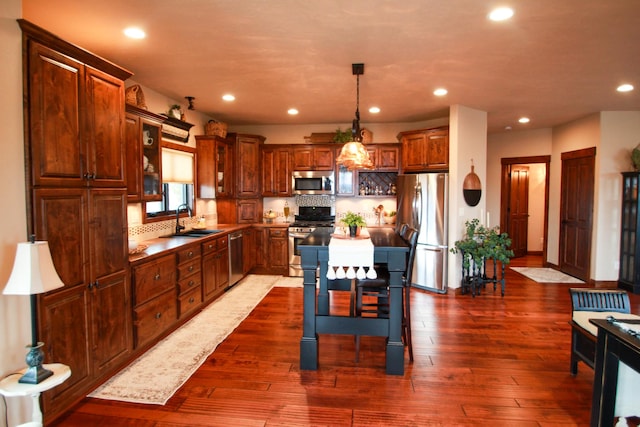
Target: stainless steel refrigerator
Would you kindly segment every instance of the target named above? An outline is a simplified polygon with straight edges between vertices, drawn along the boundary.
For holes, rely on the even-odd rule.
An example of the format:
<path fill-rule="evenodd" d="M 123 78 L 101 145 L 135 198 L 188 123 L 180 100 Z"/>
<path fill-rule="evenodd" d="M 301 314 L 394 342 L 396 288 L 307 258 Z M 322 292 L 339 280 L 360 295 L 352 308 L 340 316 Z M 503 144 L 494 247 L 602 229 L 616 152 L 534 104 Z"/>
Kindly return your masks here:
<path fill-rule="evenodd" d="M 447 293 L 448 225 L 448 173 L 443 173 L 399 174 L 397 181 L 397 212 L 396 227 L 405 222 L 419 230 L 419 234 L 412 277 L 412 286 L 439 293 Z"/>

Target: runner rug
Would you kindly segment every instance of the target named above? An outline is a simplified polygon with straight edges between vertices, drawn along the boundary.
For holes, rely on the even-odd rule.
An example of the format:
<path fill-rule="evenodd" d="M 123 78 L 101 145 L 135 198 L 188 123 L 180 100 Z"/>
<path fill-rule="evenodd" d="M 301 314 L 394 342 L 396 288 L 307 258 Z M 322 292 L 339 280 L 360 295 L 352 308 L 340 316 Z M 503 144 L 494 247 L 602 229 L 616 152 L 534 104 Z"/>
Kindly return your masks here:
<path fill-rule="evenodd" d="M 157 344 L 104 384 L 90 394 L 89 397 L 138 403 L 164 405 L 171 397 L 204 362 L 215 349 L 251 312 L 273 287 L 302 287 L 302 278 L 287 277 L 268 275 L 249 275 L 241 281 L 188 322 Z"/>
<path fill-rule="evenodd" d="M 583 281 L 551 268 L 542 268 L 520 267 L 508 267 L 511 269 L 539 283 L 584 283 Z"/>

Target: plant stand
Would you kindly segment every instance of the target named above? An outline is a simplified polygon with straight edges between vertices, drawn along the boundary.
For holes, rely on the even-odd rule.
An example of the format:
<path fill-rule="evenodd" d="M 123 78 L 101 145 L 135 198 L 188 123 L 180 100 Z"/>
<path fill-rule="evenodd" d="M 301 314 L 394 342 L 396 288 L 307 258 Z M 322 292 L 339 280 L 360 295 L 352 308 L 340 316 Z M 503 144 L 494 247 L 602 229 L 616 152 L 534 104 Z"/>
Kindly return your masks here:
<path fill-rule="evenodd" d="M 464 261 L 466 255 L 469 259 L 469 264 L 466 268 L 463 261 L 462 267 L 461 294 L 465 294 L 471 292 L 472 296 L 480 295 L 482 289 L 485 289 L 487 283 L 493 283 L 493 288 L 495 292 L 498 282 L 501 286 L 501 296 L 504 297 L 506 284 L 505 279 L 505 267 L 503 262 L 501 265 L 501 273 L 498 279 L 497 264 L 499 263 L 494 259 L 489 259 L 482 258 L 480 262 L 476 262 L 471 256 L 463 251 L 460 251 Z M 487 264 L 493 262 L 493 277 L 487 277 Z"/>

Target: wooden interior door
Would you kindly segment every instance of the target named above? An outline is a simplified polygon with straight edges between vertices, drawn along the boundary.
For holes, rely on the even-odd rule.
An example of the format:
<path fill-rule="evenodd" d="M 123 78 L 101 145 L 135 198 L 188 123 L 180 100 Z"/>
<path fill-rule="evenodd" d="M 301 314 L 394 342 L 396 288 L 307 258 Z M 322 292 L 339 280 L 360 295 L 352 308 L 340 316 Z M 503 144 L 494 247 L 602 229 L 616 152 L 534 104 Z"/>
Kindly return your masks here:
<path fill-rule="evenodd" d="M 510 185 L 508 215 L 509 215 L 509 222 L 508 233 L 512 241 L 511 249 L 513 250 L 515 257 L 521 257 L 527 255 L 528 229 L 528 221 L 529 215 L 528 211 L 529 189 L 529 167 L 524 165 L 512 165 L 510 173 Z"/>
<path fill-rule="evenodd" d="M 560 225 L 559 258 L 559 266 L 561 271 L 585 281 L 589 280 L 590 266 L 594 190 L 595 148 L 591 148 L 562 154 Z"/>

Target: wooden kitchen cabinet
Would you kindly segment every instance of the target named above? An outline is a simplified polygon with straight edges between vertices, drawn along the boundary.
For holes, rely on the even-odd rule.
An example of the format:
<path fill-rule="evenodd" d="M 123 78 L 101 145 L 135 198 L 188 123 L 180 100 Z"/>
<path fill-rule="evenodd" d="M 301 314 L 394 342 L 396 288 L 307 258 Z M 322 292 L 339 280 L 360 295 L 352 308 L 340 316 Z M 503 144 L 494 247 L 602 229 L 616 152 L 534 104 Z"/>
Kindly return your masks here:
<path fill-rule="evenodd" d="M 256 252 L 256 260 L 252 272 L 258 274 L 271 274 L 288 276 L 288 272 L 289 268 L 288 263 L 288 227 L 276 226 L 263 226 L 255 228 Z"/>
<path fill-rule="evenodd" d="M 155 201 L 162 200 L 161 157 L 161 133 L 163 117 L 131 105 L 127 104 L 125 120 L 126 154 L 126 161 L 128 200 L 132 202 L 143 201 Z"/>
<path fill-rule="evenodd" d="M 248 228 L 243 230 L 243 274 L 246 275 L 255 267 L 256 263 L 256 254 L 257 250 L 256 243 L 256 236 L 257 230 L 253 228 Z"/>
<path fill-rule="evenodd" d="M 320 145 L 316 146 L 310 145 L 303 145 L 305 146 L 293 147 L 293 170 L 299 171 L 306 170 L 334 170 L 334 154 L 335 146 L 329 145 Z"/>
<path fill-rule="evenodd" d="M 276 146 L 264 145 L 261 150 L 262 168 L 262 197 L 287 197 L 291 196 L 291 179 L 292 149 L 287 146 Z"/>
<path fill-rule="evenodd" d="M 262 198 L 240 199 L 233 198 L 231 199 L 223 199 L 217 200 L 218 223 L 231 224 L 251 224 L 263 221 L 263 202 Z"/>
<path fill-rule="evenodd" d="M 48 47 L 39 41 L 40 34 L 24 21 L 20 20 L 26 52 L 25 63 L 26 74 L 25 99 L 29 126 L 26 133 L 32 163 L 29 167 L 32 185 L 48 185 L 122 187 L 126 185 L 124 163 L 125 150 L 124 141 L 124 80 L 132 74 L 111 65 L 108 70 L 117 74 L 112 75 L 85 64 L 81 59 L 73 59 L 69 52 Z"/>
<path fill-rule="evenodd" d="M 398 133 L 398 139 L 402 145 L 402 157 L 401 172 L 418 172 L 441 171 L 447 171 L 449 167 L 449 132 L 448 127 L 440 127 L 442 128 L 426 129 Z"/>
<path fill-rule="evenodd" d="M 131 307 L 131 290 L 128 278 L 127 210 L 127 188 L 125 164 L 125 118 L 124 81 L 131 76 L 130 72 L 65 41 L 25 20 L 18 20 L 23 34 L 23 52 L 25 131 L 25 159 L 28 199 L 28 234 L 34 234 L 37 240 L 48 240 L 55 267 L 65 286 L 47 294 L 38 296 L 39 336 L 46 340 L 45 360 L 64 361 L 74 373 L 70 379 L 42 396 L 43 410 L 48 419 L 54 419 L 80 400 L 92 389 L 127 362 L 133 350 Z"/>
<path fill-rule="evenodd" d="M 259 135 L 239 134 L 230 133 L 227 137 L 234 149 L 235 165 L 235 189 L 234 196 L 237 198 L 256 198 L 261 196 L 260 151 L 265 138 Z"/>
<path fill-rule="evenodd" d="M 222 236 L 214 239 L 210 239 L 202 243 L 202 295 L 203 299 L 206 303 L 223 293 L 228 286 L 229 282 L 229 261 L 228 236 Z"/>
<path fill-rule="evenodd" d="M 177 319 L 176 286 L 176 259 L 174 254 L 169 254 L 159 258 L 134 266 L 132 272 L 134 295 L 133 311 L 134 315 L 135 347 L 139 348 L 144 346 L 167 330 Z"/>
<path fill-rule="evenodd" d="M 232 147 L 230 143 L 226 140 L 216 136 L 202 135 L 196 135 L 197 153 L 197 197 L 204 199 L 211 199 L 228 198 L 233 196 L 233 176 Z"/>
<path fill-rule="evenodd" d="M 280 274 L 286 276 L 288 275 L 288 229 L 281 227 L 270 227 L 268 230 L 267 261 L 271 274 Z"/>
<path fill-rule="evenodd" d="M 40 188 L 33 190 L 34 232 L 38 240 L 47 240 L 50 246 L 53 262 L 60 277 L 65 284 L 64 288 L 41 296 L 39 304 L 39 336 L 47 343 L 44 360 L 63 360 L 75 372 L 71 380 L 43 395 L 43 406 L 56 413 L 57 408 L 68 407 L 87 392 L 94 382 L 107 375 L 126 361 L 132 349 L 130 284 L 127 279 L 128 261 L 126 234 L 126 189 Z"/>
<path fill-rule="evenodd" d="M 371 144 L 365 146 L 376 171 L 383 171 L 398 172 L 400 165 L 400 144 Z"/>
<path fill-rule="evenodd" d="M 201 259 L 201 244 L 195 243 L 181 249 L 177 254 L 177 271 L 178 311 L 178 318 L 182 319 L 186 317 L 201 306 L 202 302 L 202 289 L 201 284 L 202 280 L 201 267 L 202 262 Z"/>

